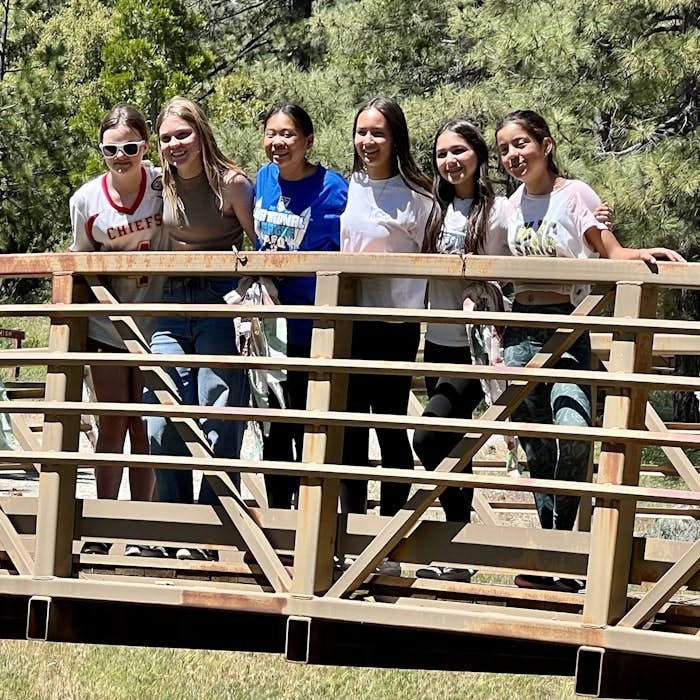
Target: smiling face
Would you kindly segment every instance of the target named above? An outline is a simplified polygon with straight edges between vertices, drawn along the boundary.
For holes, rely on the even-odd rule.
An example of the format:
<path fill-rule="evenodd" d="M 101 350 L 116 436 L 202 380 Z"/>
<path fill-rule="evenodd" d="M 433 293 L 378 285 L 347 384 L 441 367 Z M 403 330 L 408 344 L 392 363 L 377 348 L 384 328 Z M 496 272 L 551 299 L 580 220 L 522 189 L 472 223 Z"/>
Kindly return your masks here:
<path fill-rule="evenodd" d="M 313 143 L 313 134 L 305 135 L 301 129 L 290 116 L 282 112 L 277 112 L 268 119 L 265 125 L 264 140 L 263 144 L 265 152 L 269 160 L 278 166 L 282 177 L 287 180 L 295 180 L 304 178 L 306 170 L 306 156 Z"/>
<path fill-rule="evenodd" d="M 178 168 L 179 175 L 186 178 L 194 177 L 203 170 L 200 139 L 193 125 L 179 117 L 173 115 L 164 117 L 159 128 L 159 139 L 161 154 L 168 163 Z"/>
<path fill-rule="evenodd" d="M 119 176 L 139 169 L 145 153 L 147 149 L 147 145 L 143 144 L 139 149 L 137 154 L 133 156 L 127 156 L 120 147 L 115 156 L 111 158 L 107 157 L 104 158 L 106 165 L 112 174 Z M 113 127 L 106 129 L 102 134 L 101 139 L 101 143 L 106 144 L 122 144 L 130 142 L 139 142 L 144 140 L 142 135 L 136 130 L 124 124 L 118 124 Z"/>
<path fill-rule="evenodd" d="M 372 108 L 360 112 L 355 125 L 354 144 L 356 151 L 368 174 L 371 179 L 387 179 L 393 175 L 394 163 L 393 149 L 394 144 L 390 126 L 387 120 L 379 110 Z"/>
<path fill-rule="evenodd" d="M 548 158 L 553 146 L 552 138 L 546 137 L 540 142 L 527 130 L 516 122 L 506 122 L 498 131 L 496 135 L 498 151 L 502 163 L 505 169 L 510 175 L 524 183 L 531 194 L 536 194 L 543 189 L 547 192 L 547 186 L 551 186 L 555 176 L 549 172 Z"/>
<path fill-rule="evenodd" d="M 439 176 L 454 186 L 456 195 L 461 198 L 474 197 L 476 174 L 478 166 L 478 158 L 476 152 L 463 136 L 453 131 L 447 130 L 438 136 L 435 146 L 435 163 Z"/>

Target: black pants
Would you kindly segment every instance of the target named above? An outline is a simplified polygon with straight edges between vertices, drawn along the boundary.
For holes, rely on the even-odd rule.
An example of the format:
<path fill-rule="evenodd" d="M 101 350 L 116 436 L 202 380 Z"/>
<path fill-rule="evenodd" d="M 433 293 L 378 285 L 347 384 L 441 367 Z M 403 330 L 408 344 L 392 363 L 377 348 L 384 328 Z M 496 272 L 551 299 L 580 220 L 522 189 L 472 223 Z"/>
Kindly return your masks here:
<path fill-rule="evenodd" d="M 304 425 L 298 424 L 272 422 L 269 434 L 263 441 L 263 459 L 271 461 L 301 462 L 304 432 Z M 264 474 L 269 507 L 290 509 L 299 488 L 299 478 L 294 476 Z M 308 373 L 288 371 L 286 381 L 282 383 L 286 408 L 303 410 L 306 406 L 308 383 Z M 309 357 L 310 348 L 305 346 L 287 345 L 287 353 L 288 357 Z M 271 391 L 269 396 L 270 408 L 281 408 L 275 395 Z"/>
<path fill-rule="evenodd" d="M 420 335 L 419 324 L 365 321 L 354 323 L 351 355 L 353 359 L 384 361 L 415 361 Z M 412 376 L 395 376 L 390 373 L 379 375 L 350 375 L 348 383 L 347 410 L 353 412 L 407 415 Z M 376 428 L 381 453 L 382 467 L 413 469 L 413 455 L 406 430 L 398 429 Z M 345 429 L 343 463 L 350 465 L 367 466 L 369 462 L 369 428 L 354 427 Z M 366 512 L 367 482 L 360 480 L 342 480 L 340 492 L 341 512 Z M 410 491 L 410 484 L 384 482 L 381 488 L 380 509 L 381 515 L 393 515 L 405 505 Z"/>
<path fill-rule="evenodd" d="M 452 377 L 426 377 L 425 381 L 429 399 L 422 415 L 428 417 L 451 418 L 471 418 L 474 410 L 483 399 L 483 393 L 479 379 Z M 426 469 L 434 470 L 450 453 L 464 436 L 457 433 L 425 430 L 415 430 L 413 445 L 417 455 Z M 448 521 L 469 523 L 473 493 L 472 488 L 449 487 L 440 495 L 440 501 Z M 471 364 L 471 357 L 468 347 L 454 347 L 438 345 L 426 340 L 423 359 L 428 362 L 463 364 Z M 463 471 L 472 474 L 471 460 Z"/>

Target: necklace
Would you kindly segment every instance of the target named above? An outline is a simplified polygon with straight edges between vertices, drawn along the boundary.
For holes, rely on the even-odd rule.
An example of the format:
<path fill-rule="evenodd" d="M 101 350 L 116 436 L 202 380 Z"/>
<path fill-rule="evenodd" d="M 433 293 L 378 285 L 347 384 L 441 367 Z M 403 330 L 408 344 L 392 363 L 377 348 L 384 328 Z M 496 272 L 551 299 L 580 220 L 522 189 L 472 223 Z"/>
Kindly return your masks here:
<path fill-rule="evenodd" d="M 371 187 L 373 196 L 373 200 L 371 208 L 372 212 L 385 212 L 386 210 L 381 205 L 381 199 L 388 185 L 392 178 L 387 178 L 383 180 L 378 192 L 375 185 L 378 181 L 370 179 Z"/>

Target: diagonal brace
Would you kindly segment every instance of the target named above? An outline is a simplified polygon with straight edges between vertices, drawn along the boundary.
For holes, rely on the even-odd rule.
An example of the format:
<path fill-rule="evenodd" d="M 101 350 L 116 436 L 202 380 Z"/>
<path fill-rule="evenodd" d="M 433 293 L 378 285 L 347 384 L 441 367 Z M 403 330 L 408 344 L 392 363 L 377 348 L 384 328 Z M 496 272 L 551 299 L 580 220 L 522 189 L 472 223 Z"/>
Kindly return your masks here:
<path fill-rule="evenodd" d="M 328 591 L 328 597 L 340 597 L 347 595 L 364 581 L 366 577 L 417 523 L 420 518 L 446 487 L 441 485 L 418 489 L 403 507 L 365 549 Z M 481 417 L 485 420 L 505 420 L 534 389 L 540 381 L 518 381 L 512 383 L 492 406 Z M 550 338 L 539 353 L 530 360 L 527 367 L 552 367 L 564 353 L 586 330 L 580 329 L 559 329 Z M 471 435 L 465 436 L 434 471 L 441 472 L 461 472 L 488 439 L 489 434 Z M 590 295 L 573 311 L 571 315 L 583 316 L 592 314 L 604 307 L 613 294 L 609 293 L 604 295 Z"/>
<path fill-rule="evenodd" d="M 700 540 L 693 544 L 673 566 L 662 576 L 648 593 L 619 621 L 618 626 L 627 627 L 639 628 L 651 619 L 654 615 L 678 590 L 700 570 Z"/>
<path fill-rule="evenodd" d="M 275 589 L 280 585 L 291 585 L 291 581 L 279 558 L 269 544 L 262 530 L 252 517 L 250 511 L 233 483 L 228 478 L 229 493 L 226 502 L 222 500 L 222 504 L 233 523 L 240 526 L 239 532 L 254 555 L 258 549 L 260 554 L 256 558 Z M 192 456 L 196 458 L 213 458 L 214 454 L 203 432 L 195 419 L 170 417 L 171 421 Z M 160 367 L 140 367 L 148 384 L 161 404 L 166 405 L 175 405 L 180 403 L 176 386 L 170 376 Z M 131 317 L 109 315 L 110 320 L 115 322 L 129 353 L 142 354 L 150 353 L 150 349 L 138 327 Z M 100 304 L 118 304 L 116 298 L 94 277 L 86 277 L 87 281 Z M 259 504 L 261 502 L 255 492 L 257 484 L 252 478 L 245 482 L 251 489 Z M 261 539 L 267 543 L 267 548 L 260 545 Z M 213 472 L 203 472 L 208 479 Z"/>

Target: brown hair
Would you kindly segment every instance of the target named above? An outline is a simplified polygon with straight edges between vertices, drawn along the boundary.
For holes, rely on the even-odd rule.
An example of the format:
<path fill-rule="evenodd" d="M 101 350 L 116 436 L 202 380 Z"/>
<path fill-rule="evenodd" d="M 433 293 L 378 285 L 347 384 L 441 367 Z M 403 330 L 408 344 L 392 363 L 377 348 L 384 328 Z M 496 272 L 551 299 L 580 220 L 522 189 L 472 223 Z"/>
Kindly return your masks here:
<path fill-rule="evenodd" d="M 356 114 L 353 125 L 353 135 L 356 129 L 357 122 L 362 112 L 373 109 L 379 111 L 387 121 L 393 142 L 393 168 L 394 174 L 398 173 L 406 186 L 419 194 L 431 195 L 432 185 L 430 179 L 420 170 L 411 153 L 408 128 L 404 112 L 396 101 L 387 97 L 377 96 L 363 103 Z M 357 172 L 364 170 L 364 163 L 355 149 L 352 171 Z"/>
<path fill-rule="evenodd" d="M 499 131 L 508 123 L 514 123 L 520 126 L 532 136 L 538 143 L 542 144 L 545 138 L 550 138 L 552 145 L 551 149 L 547 155 L 547 164 L 550 174 L 557 176 L 566 177 L 565 176 L 556 159 L 556 143 L 551 133 L 549 126 L 544 118 L 539 114 L 532 110 L 516 110 L 507 114 L 497 121 L 495 132 L 496 138 Z"/>
<path fill-rule="evenodd" d="M 450 119 L 438 129 L 433 142 L 432 161 L 434 170 L 433 197 L 435 204 L 426 231 L 423 252 L 436 253 L 445 215 L 448 205 L 453 202 L 456 195 L 454 186 L 440 176 L 437 165 L 436 150 L 438 138 L 445 132 L 452 132 L 463 138 L 476 154 L 477 160 L 477 170 L 474 177 L 474 191 L 473 202 L 467 220 L 465 230 L 465 253 L 478 253 L 488 234 L 491 213 L 495 199 L 493 186 L 489 176 L 488 147 L 482 135 L 476 126 L 465 118 Z"/>
<path fill-rule="evenodd" d="M 99 141 L 101 142 L 104 133 L 108 130 L 116 127 L 120 125 L 124 125 L 138 132 L 142 139 L 147 143 L 150 137 L 149 128 L 145 118 L 141 112 L 131 104 L 125 103 L 121 103 L 116 105 L 106 114 L 101 123 L 99 133 Z"/>
<path fill-rule="evenodd" d="M 174 116 L 186 122 L 193 128 L 199 139 L 204 172 L 211 189 L 215 194 L 222 210 L 224 206 L 224 179 L 227 172 L 232 171 L 247 176 L 240 166 L 223 154 L 216 141 L 208 120 L 202 108 L 195 102 L 184 97 L 176 96 L 166 102 L 156 120 L 156 129 L 159 133 L 162 123 L 167 117 Z M 177 171 L 176 167 L 170 164 L 163 158 L 161 148 L 161 159 L 163 170 L 163 186 L 165 196 L 175 212 L 180 211 L 181 207 L 178 203 L 174 176 Z"/>

